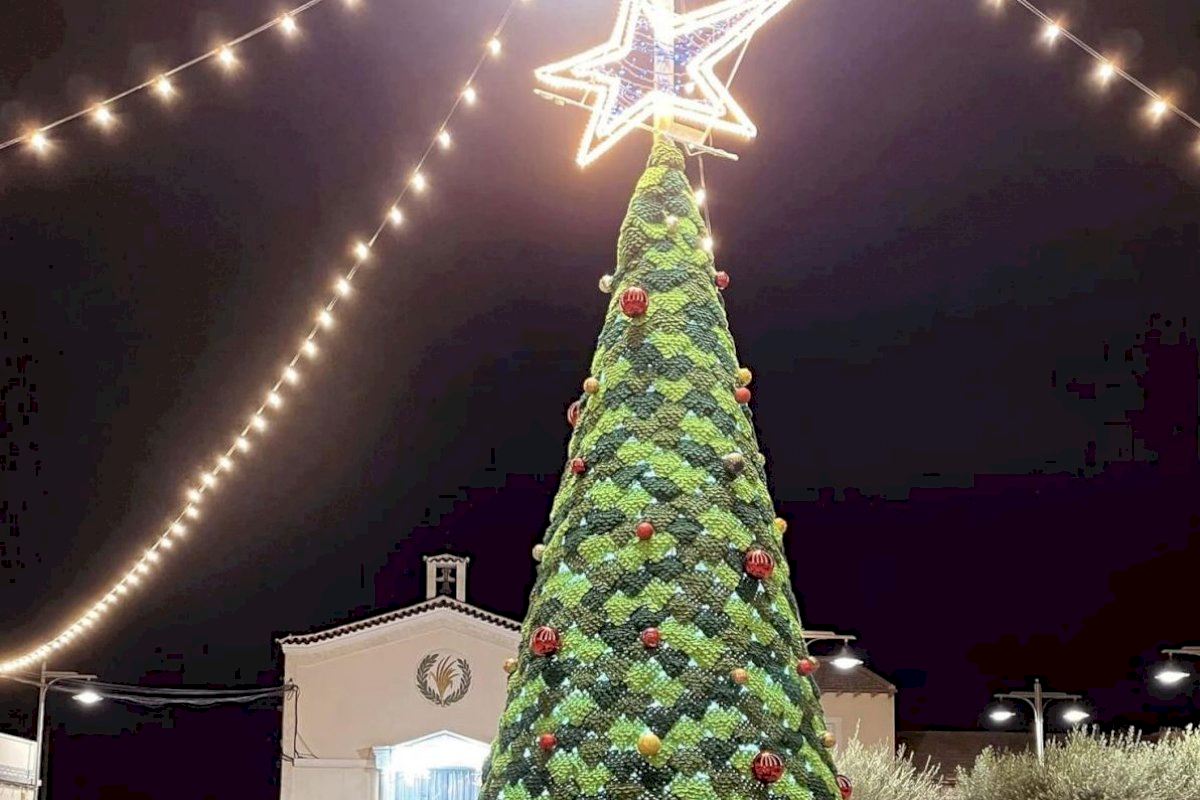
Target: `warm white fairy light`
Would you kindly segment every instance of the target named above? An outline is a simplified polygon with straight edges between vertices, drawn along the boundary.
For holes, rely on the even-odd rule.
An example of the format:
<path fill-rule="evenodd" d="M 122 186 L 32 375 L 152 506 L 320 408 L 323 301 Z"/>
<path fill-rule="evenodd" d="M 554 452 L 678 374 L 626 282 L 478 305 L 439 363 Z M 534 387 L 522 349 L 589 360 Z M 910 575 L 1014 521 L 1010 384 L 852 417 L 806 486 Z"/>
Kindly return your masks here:
<path fill-rule="evenodd" d="M 227 46 L 221 46 L 217 52 L 217 60 L 221 67 L 227 70 L 231 70 L 237 66 L 238 61 L 231 47 Z"/>
<path fill-rule="evenodd" d="M 173 97 L 175 90 L 174 86 L 168 77 L 164 75 L 159 77 L 154 84 L 154 89 L 161 99 L 167 100 Z"/>
<path fill-rule="evenodd" d="M 702 188 L 696 190 L 694 194 L 695 200 L 698 206 L 703 206 L 707 199 L 707 191 Z"/>
<path fill-rule="evenodd" d="M 1157 122 L 1161 121 L 1171 107 L 1169 102 L 1162 98 L 1157 98 L 1152 100 L 1148 107 L 1148 113 L 1152 121 Z"/>
<path fill-rule="evenodd" d="M 1043 31 L 1043 39 L 1049 44 L 1056 42 L 1061 35 L 1063 31 L 1061 24 L 1057 22 L 1052 22 L 1047 24 Z"/>
<path fill-rule="evenodd" d="M 1117 68 L 1114 63 L 1106 60 L 1101 62 L 1096 69 L 1095 75 L 1097 82 L 1103 85 L 1107 85 L 1117 73 Z"/>
<path fill-rule="evenodd" d="M 702 240 L 702 247 L 706 252 L 711 253 L 713 252 L 715 245 L 714 240 L 712 236 L 705 236 Z"/>
<path fill-rule="evenodd" d="M 0 662 L 0 675 L 41 662 L 86 633 L 96 621 L 152 575 L 152 567 L 164 563 L 163 556 L 189 533 L 182 520 L 198 520 L 201 515 L 199 507 L 207 496 L 219 486 L 219 476 L 237 467 L 233 455 L 248 452 L 253 445 L 253 437 L 265 434 L 269 426 L 268 416 L 284 404 L 282 389 L 287 384 L 289 392 L 300 389 L 297 361 L 302 357 L 315 358 L 319 351 L 317 340 L 321 330 L 333 324 L 333 310 L 339 298 L 346 295 L 358 271 L 384 228 L 402 224 L 404 217 L 399 205 L 410 192 L 420 192 L 429 186 L 422 168 L 431 154 L 444 143 L 442 135 L 461 104 L 471 105 L 477 97 L 473 83 L 491 52 L 491 46 L 485 46 L 455 102 L 393 204 L 387 208 L 373 235 L 352 247 L 355 264 L 334 283 L 334 296 L 317 311 L 316 324 L 298 342 L 294 356 L 287 362 L 278 380 L 263 398 L 261 407 L 247 418 L 244 426 L 235 433 L 227 451 L 218 455 L 213 469 L 201 472 L 195 484 L 185 489 L 186 505 L 153 541 L 153 545 L 81 616 L 52 638 L 10 660 Z M 117 97 L 104 101 L 103 105 L 144 89 L 158 93 L 166 99 L 175 92 L 169 77 L 186 68 L 191 64 L 180 66 Z M 37 152 L 51 147 L 46 131 L 82 114 L 93 113 L 99 106 L 25 134 L 13 142 L 27 144 Z M 219 66 L 228 66 L 222 47 L 193 62 L 214 59 Z M 494 32 L 497 41 L 519 0 L 513 0 Z M 288 14 L 297 14 L 323 1 L 309 0 Z M 232 47 L 257 34 L 260 30 L 230 41 L 225 47 Z M 0 150 L 12 145 L 0 142 Z M 267 30 L 276 25 L 268 24 L 261 29 Z"/>
<path fill-rule="evenodd" d="M 289 13 L 281 16 L 278 21 L 279 27 L 285 35 L 291 36 L 297 33 L 298 29 L 298 26 L 294 17 Z"/>
<path fill-rule="evenodd" d="M 92 112 L 91 116 L 96 125 L 103 129 L 110 128 L 116 118 L 106 104 L 102 104 L 95 107 Z"/>
<path fill-rule="evenodd" d="M 448 149 L 452 143 L 451 135 L 449 131 L 442 129 L 437 136 L 437 142 L 442 149 Z"/>
<path fill-rule="evenodd" d="M 494 36 L 488 43 L 488 50 L 492 56 L 499 56 L 502 51 L 502 44 L 500 39 Z"/>

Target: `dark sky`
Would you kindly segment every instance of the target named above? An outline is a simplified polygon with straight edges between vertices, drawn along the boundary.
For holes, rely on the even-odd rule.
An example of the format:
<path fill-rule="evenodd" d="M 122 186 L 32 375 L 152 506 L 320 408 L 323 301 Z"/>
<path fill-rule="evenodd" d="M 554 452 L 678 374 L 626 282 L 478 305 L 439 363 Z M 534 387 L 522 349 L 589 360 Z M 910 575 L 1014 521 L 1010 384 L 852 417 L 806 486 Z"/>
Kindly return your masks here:
<path fill-rule="evenodd" d="M 1046 53 L 1028 16 L 1013 9 L 997 18 L 973 0 L 803 2 L 790 7 L 758 36 L 735 87 L 762 131 L 737 164 L 709 163 L 719 263 L 735 277 L 727 301 L 742 360 L 756 371 L 755 414 L 779 503 L 807 523 L 791 535 L 799 595 L 810 623 L 858 632 L 874 666 L 901 683 L 901 725 L 973 727 L 989 690 L 1040 672 L 1062 689 L 1095 689 L 1100 720 L 1134 719 L 1147 699 L 1137 672 L 1158 646 L 1198 638 L 1191 618 L 1172 612 L 1171 566 L 1200 558 L 1190 478 L 1100 476 L 1029 504 L 970 488 L 976 476 L 1081 469 L 1088 440 L 1117 458 L 1120 436 L 1104 423 L 1141 401 L 1130 381 L 1085 403 L 1062 384 L 1106 373 L 1102 344 L 1132 345 L 1152 314 L 1200 320 L 1195 224 L 1200 163 L 1188 157 L 1195 135 L 1174 124 L 1154 133 L 1139 122 L 1140 100 L 1121 85 L 1102 98 L 1086 86 L 1087 64 L 1068 46 Z M 143 96 L 122 104 L 120 130 L 103 138 L 83 123 L 57 131 L 55 158 L 41 165 L 21 151 L 0 152 L 0 308 L 5 354 L 31 354 L 39 408 L 10 438 L 40 448 L 4 478 L 3 499 L 26 503 L 0 569 L 4 650 L 39 640 L 108 584 L 176 510 L 184 483 L 224 445 L 295 344 L 355 238 L 372 228 L 430 135 L 504 4 L 501 0 L 371 1 L 352 15 L 333 0 L 304 17 L 298 42 L 268 35 L 242 48 L 243 71 L 232 82 L 204 67 L 183 75 L 171 109 Z M 616 229 L 647 147 L 634 140 L 583 173 L 571 160 L 584 117 L 533 98 L 531 68 L 599 41 L 612 25 L 612 0 L 535 0 L 511 24 L 503 58 L 480 79 L 481 105 L 455 122 L 456 149 L 430 166 L 432 188 L 401 237 L 386 237 L 306 384 L 167 570 L 58 667 L 94 670 L 118 681 L 185 664 L 187 682 L 245 681 L 275 664 L 274 635 L 329 623 L 375 603 L 374 579 L 393 550 L 408 565 L 447 545 L 473 556 L 475 600 L 520 617 L 551 492 L 566 440 L 563 411 L 585 373 L 605 306 L 595 281 L 614 261 Z M 274 8 L 228 0 L 105 3 L 17 0 L 8 11 L 0 63 L 0 134 L 63 113 L 254 25 Z M 1194 2 L 1060 4 L 1073 26 L 1191 107 L 1200 58 Z M 855 488 L 890 499 L 878 516 L 819 512 L 818 487 Z M 384 597 L 412 597 L 417 581 L 383 570 Z M 69 730 L 104 729 L 104 719 L 63 710 Z M 915 487 L 961 487 L 910 501 Z M 459 497 L 485 498 L 442 519 Z"/>

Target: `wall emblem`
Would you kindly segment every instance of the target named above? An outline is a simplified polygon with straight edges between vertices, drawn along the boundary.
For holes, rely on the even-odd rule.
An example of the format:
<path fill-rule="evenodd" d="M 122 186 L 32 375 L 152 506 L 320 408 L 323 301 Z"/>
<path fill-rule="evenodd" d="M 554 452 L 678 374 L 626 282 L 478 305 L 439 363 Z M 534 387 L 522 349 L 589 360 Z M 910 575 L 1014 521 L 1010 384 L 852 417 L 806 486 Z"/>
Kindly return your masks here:
<path fill-rule="evenodd" d="M 468 660 L 457 655 L 438 652 L 432 652 L 423 657 L 419 663 L 416 673 L 416 685 L 422 696 L 433 704 L 444 707 L 449 706 L 463 699 L 470 690 L 472 675 Z"/>

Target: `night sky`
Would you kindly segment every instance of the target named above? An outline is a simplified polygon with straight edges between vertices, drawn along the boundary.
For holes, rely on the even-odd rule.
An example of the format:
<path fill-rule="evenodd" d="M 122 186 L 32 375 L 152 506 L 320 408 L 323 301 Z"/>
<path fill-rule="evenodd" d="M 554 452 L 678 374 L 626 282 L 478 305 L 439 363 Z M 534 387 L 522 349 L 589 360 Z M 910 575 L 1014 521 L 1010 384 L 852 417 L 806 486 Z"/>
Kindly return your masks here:
<path fill-rule="evenodd" d="M 1088 64 L 1072 47 L 1047 52 L 1029 15 L 1013 9 L 997 16 L 975 0 L 798 0 L 757 36 L 734 88 L 761 129 L 738 164 L 707 162 L 719 265 L 734 276 L 726 300 L 741 359 L 755 371 L 755 417 L 778 504 L 793 521 L 789 551 L 806 624 L 857 633 L 873 667 L 899 684 L 899 727 L 974 728 L 991 692 L 1041 674 L 1053 689 L 1086 692 L 1103 725 L 1194 722 L 1195 702 L 1151 696 L 1142 678 L 1159 647 L 1200 642 L 1189 594 L 1200 554 L 1200 506 L 1195 456 L 1166 470 L 1120 420 L 1146 402 L 1129 371 L 1145 370 L 1143 342 L 1152 326 L 1175 344 L 1186 319 L 1200 320 L 1195 134 L 1177 123 L 1149 130 L 1140 99 L 1122 84 L 1101 96 L 1087 84 Z M 81 123 L 58 130 L 48 164 L 19 149 L 0 153 L 0 319 L 6 383 L 21 369 L 36 386 L 36 412 L 10 418 L 0 544 L 0 651 L 38 642 L 100 593 L 177 511 L 184 486 L 225 445 L 295 346 L 356 238 L 369 233 L 407 175 L 506 3 L 502 0 L 368 0 L 353 14 L 333 0 L 303 16 L 298 41 L 270 34 L 244 46 L 235 80 L 206 67 L 183 74 L 169 109 L 147 95 L 121 103 L 113 136 Z M 528 549 L 541 536 L 568 435 L 563 413 L 585 375 L 606 303 L 595 281 L 614 264 L 616 231 L 648 146 L 637 136 L 585 172 L 572 159 L 586 116 L 534 98 L 531 68 L 599 42 L 611 28 L 614 0 L 533 0 L 510 24 L 503 57 L 480 78 L 481 103 L 454 123 L 455 149 L 429 165 L 429 196 L 409 204 L 406 231 L 385 236 L 312 370 L 251 458 L 221 490 L 179 556 L 96 634 L 51 666 L 98 672 L 108 679 L 250 684 L 279 665 L 273 639 L 418 598 L 420 556 L 447 548 L 472 556 L 472 601 L 519 619 L 534 575 Z M 279 9 L 259 2 L 12 0 L 0 25 L 0 139 L 141 80 L 259 22 Z M 248 797 L 271 797 L 273 711 L 167 715 L 68 708 L 52 707 L 61 782 L 73 780 L 67 763 L 150 756 L 166 777 L 217 727 L 235 743 Z M 1069 25 L 1194 110 L 1200 42 L 1194 1 L 1057 3 Z M 33 693 L 3 690 L 0 729 L 27 733 Z M 1194 443 L 1195 375 L 1157 393 L 1189 412 Z M 207 797 L 203 772 L 171 797 Z M 151 769 L 138 791 L 164 797 Z M 94 780 L 70 796 L 106 797 Z"/>

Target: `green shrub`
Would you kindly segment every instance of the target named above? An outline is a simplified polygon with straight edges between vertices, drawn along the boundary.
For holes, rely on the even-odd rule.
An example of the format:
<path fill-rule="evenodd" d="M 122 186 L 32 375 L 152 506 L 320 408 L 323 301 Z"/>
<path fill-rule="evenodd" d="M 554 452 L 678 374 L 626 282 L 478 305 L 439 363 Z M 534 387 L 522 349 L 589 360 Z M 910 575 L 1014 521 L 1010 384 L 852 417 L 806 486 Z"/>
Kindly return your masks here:
<path fill-rule="evenodd" d="M 1033 753 L 998 753 L 989 750 L 979 757 L 971 769 L 959 771 L 954 800 L 1200 800 L 1200 731 L 1189 729 L 1165 734 L 1156 741 L 1148 741 L 1136 732 L 1104 734 L 1092 731 L 1081 731 L 1047 745 L 1044 766 L 1040 768 Z"/>
<path fill-rule="evenodd" d="M 851 739 L 837 754 L 838 771 L 850 778 L 853 784 L 853 800 L 948 800 L 934 772 L 928 765 L 917 766 L 901 749 L 899 756 L 886 747 L 861 745 L 857 739 Z"/>

